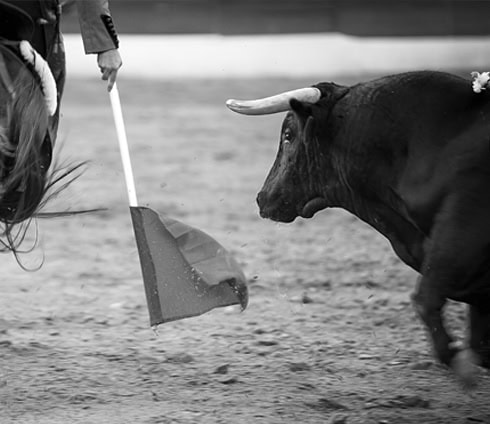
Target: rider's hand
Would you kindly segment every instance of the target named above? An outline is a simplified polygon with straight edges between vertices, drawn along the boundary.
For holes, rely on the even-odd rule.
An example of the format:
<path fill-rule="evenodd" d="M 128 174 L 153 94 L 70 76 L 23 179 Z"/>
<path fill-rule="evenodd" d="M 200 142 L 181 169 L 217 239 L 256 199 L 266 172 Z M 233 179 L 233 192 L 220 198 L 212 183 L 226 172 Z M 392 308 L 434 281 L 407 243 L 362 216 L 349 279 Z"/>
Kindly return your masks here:
<path fill-rule="evenodd" d="M 98 53 L 97 62 L 102 74 L 102 79 L 108 82 L 108 91 L 111 91 L 114 84 L 116 80 L 118 70 L 122 65 L 122 60 L 118 50 L 116 49 L 112 49 L 102 52 Z"/>

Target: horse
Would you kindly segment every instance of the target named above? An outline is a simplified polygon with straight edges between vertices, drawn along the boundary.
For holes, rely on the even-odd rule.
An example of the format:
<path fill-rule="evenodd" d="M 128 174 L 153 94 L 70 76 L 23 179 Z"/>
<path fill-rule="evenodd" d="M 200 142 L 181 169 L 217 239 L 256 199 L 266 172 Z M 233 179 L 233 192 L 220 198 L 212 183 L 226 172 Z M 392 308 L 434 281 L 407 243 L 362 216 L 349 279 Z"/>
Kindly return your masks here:
<path fill-rule="evenodd" d="M 56 138 L 60 109 L 59 105 L 64 87 L 65 65 L 64 51 L 59 31 L 54 31 L 58 36 L 45 52 L 37 52 L 27 39 L 32 32 L 32 20 L 29 15 L 14 6 L 0 1 L 0 14 L 7 23 L 0 25 L 0 244 L 0 251 L 12 251 L 20 265 L 18 253 L 32 219 L 38 216 L 60 216 L 68 213 L 44 213 L 40 212 L 49 200 L 70 184 L 78 176 L 76 172 L 83 164 L 62 166 L 53 160 L 53 149 Z"/>

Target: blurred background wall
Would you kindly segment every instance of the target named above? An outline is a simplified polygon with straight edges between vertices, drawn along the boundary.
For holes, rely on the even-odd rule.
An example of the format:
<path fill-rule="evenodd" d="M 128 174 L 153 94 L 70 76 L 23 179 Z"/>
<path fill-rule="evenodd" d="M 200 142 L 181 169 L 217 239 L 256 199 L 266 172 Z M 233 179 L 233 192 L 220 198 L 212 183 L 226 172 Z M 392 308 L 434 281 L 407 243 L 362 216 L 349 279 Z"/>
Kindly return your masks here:
<path fill-rule="evenodd" d="M 246 34 L 311 33 L 337 32 L 361 36 L 423 36 L 446 35 L 486 35 L 490 33 L 490 1 L 484 0 L 111 0 L 111 9 L 117 20 L 117 25 L 120 32 L 130 34 L 180 34 L 193 33 Z M 72 1 L 65 9 L 64 32 L 78 32 L 78 26 Z"/>
<path fill-rule="evenodd" d="M 400 71 L 421 68 L 451 69 L 464 68 L 490 68 L 490 0 L 112 0 L 110 4 L 116 27 L 121 35 L 121 53 L 124 53 L 126 75 L 144 75 L 165 77 L 204 76 L 217 76 L 312 75 L 345 72 L 354 70 L 378 72 Z M 63 28 L 68 46 L 69 72 L 85 73 L 88 60 L 82 56 L 75 3 L 69 0 L 64 8 Z"/>

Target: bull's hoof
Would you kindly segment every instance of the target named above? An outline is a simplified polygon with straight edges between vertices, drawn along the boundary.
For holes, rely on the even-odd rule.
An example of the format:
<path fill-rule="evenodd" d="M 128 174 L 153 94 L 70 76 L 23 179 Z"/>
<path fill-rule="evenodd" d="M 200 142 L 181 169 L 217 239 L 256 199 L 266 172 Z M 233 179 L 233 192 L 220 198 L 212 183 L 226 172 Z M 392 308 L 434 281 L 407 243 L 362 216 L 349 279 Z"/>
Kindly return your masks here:
<path fill-rule="evenodd" d="M 476 387 L 479 371 L 478 367 L 479 363 L 478 356 L 470 349 L 463 349 L 454 354 L 450 365 L 457 377 L 462 383 L 464 388 L 470 390 Z"/>

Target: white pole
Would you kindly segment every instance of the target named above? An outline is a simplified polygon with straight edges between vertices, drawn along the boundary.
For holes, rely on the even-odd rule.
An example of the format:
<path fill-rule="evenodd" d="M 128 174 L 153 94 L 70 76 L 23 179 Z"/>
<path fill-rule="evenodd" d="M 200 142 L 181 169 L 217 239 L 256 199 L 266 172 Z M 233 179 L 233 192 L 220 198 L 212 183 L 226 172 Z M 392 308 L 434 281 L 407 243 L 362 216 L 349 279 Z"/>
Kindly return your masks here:
<path fill-rule="evenodd" d="M 120 98 L 116 82 L 109 94 L 113 113 L 118 140 L 125 178 L 129 202 L 129 206 L 138 206 L 134 180 L 131 163 L 128 144 L 122 112 Z"/>

